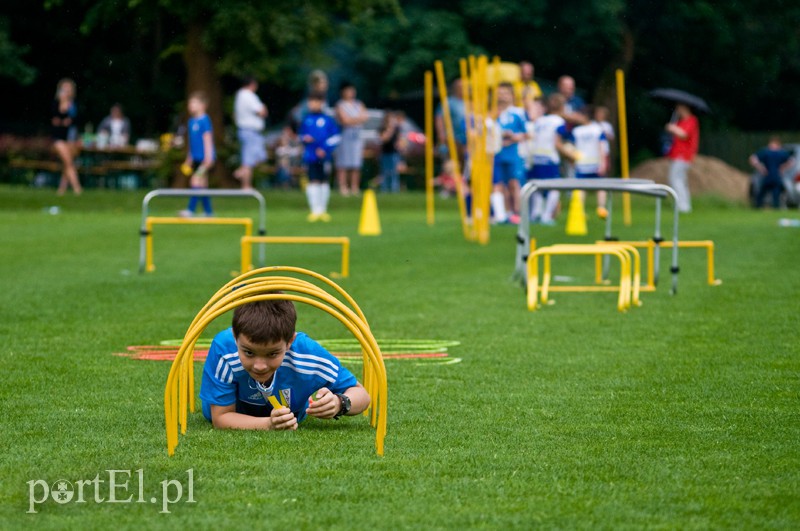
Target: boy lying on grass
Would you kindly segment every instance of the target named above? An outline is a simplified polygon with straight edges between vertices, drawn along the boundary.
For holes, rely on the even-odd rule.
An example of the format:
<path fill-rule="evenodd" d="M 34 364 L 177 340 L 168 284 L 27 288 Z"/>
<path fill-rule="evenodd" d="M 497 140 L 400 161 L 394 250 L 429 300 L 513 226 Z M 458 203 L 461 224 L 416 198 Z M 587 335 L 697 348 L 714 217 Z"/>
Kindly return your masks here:
<path fill-rule="evenodd" d="M 271 300 L 249 303 L 238 307 L 234 310 L 232 326 L 216 335 L 210 348 L 204 367 L 200 394 L 203 414 L 217 429 L 295 430 L 307 414 L 322 419 L 336 419 L 344 415 L 358 415 L 369 406 L 370 398 L 366 390 L 340 362 L 320 345 L 305 334 L 295 332 L 296 312 L 293 302 L 284 300 Z"/>

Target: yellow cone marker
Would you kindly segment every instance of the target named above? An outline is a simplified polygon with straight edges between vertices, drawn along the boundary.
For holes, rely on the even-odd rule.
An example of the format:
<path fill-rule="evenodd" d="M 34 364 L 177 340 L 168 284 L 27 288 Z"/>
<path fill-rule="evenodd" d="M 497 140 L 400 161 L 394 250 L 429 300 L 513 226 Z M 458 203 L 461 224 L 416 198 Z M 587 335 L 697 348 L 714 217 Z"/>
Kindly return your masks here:
<path fill-rule="evenodd" d="M 358 231 L 359 235 L 365 236 L 370 235 L 381 235 L 381 229 L 375 192 L 372 190 L 365 190 L 364 195 Z"/>
<path fill-rule="evenodd" d="M 573 191 L 569 206 L 566 228 L 566 234 L 577 236 L 585 235 L 588 233 L 586 217 L 583 203 L 582 196 L 578 191 Z"/>

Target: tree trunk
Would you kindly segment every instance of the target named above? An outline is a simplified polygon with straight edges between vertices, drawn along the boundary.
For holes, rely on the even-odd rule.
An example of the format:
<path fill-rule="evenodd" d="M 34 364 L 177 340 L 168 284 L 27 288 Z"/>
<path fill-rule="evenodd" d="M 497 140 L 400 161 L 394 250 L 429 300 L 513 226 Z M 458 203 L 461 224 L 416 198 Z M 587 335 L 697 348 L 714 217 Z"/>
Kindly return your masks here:
<path fill-rule="evenodd" d="M 207 112 L 211 120 L 214 133 L 214 144 L 218 155 L 213 174 L 218 179 L 226 179 L 227 171 L 219 159 L 219 153 L 223 143 L 224 137 L 223 95 L 220 79 L 216 69 L 216 58 L 206 50 L 203 40 L 205 25 L 199 20 L 190 20 L 187 25 L 187 39 L 184 54 L 184 61 L 187 75 L 186 86 L 186 93 L 187 99 L 190 94 L 197 91 L 203 92 L 207 98 L 208 104 Z"/>

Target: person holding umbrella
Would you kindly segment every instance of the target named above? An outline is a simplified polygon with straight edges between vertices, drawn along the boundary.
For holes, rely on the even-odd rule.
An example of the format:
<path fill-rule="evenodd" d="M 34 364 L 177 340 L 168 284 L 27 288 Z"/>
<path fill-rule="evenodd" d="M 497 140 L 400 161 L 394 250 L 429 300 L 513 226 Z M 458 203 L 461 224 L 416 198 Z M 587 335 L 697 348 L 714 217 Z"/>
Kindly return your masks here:
<path fill-rule="evenodd" d="M 669 177 L 669 184 L 675 191 L 677 195 L 678 210 L 682 213 L 691 213 L 691 197 L 688 182 L 688 171 L 698 150 L 699 144 L 699 122 L 688 103 L 677 103 L 672 121 L 665 125 L 665 129 L 672 137 L 672 142 L 666 157 L 670 158 Z"/>
<path fill-rule="evenodd" d="M 691 211 L 691 199 L 688 184 L 688 171 L 698 150 L 699 144 L 699 122 L 694 112 L 710 113 L 711 109 L 703 99 L 687 92 L 672 88 L 659 88 L 649 92 L 651 97 L 667 101 L 676 105 L 672 120 L 665 127 L 666 132 L 670 135 L 671 141 L 665 155 L 670 159 L 669 184 L 676 192 L 679 212 L 687 213 Z"/>

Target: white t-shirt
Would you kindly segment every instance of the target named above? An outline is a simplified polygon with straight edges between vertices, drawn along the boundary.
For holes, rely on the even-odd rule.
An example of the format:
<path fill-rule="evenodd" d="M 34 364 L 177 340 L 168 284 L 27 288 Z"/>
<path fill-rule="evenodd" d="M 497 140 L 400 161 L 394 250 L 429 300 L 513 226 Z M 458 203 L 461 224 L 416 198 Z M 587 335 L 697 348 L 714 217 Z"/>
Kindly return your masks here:
<path fill-rule="evenodd" d="M 534 121 L 533 128 L 533 140 L 531 148 L 533 155 L 533 161 L 534 165 L 558 165 L 560 161 L 560 156 L 556 146 L 556 135 L 560 136 L 563 139 L 569 137 L 566 128 L 566 122 L 561 116 L 553 114 L 547 114 Z"/>
<path fill-rule="evenodd" d="M 264 128 L 264 118 L 259 114 L 265 107 L 258 96 L 254 92 L 247 88 L 241 88 L 236 93 L 234 105 L 234 117 L 237 127 L 244 129 L 250 129 L 261 132 Z"/>
<path fill-rule="evenodd" d="M 112 146 L 122 146 L 126 144 L 127 140 L 123 135 L 125 134 L 125 124 L 124 120 L 120 119 L 114 119 L 112 118 L 110 122 L 110 128 L 111 132 L 109 140 L 109 144 Z"/>
<path fill-rule="evenodd" d="M 602 160 L 609 152 L 609 147 L 605 134 L 601 125 L 595 121 L 591 123 L 575 127 L 572 132 L 575 147 L 582 155 L 580 159 L 576 161 L 575 165 L 577 174 L 594 174 L 598 173 Z"/>

